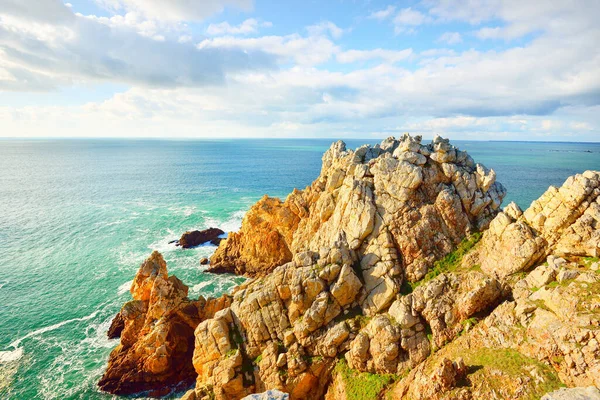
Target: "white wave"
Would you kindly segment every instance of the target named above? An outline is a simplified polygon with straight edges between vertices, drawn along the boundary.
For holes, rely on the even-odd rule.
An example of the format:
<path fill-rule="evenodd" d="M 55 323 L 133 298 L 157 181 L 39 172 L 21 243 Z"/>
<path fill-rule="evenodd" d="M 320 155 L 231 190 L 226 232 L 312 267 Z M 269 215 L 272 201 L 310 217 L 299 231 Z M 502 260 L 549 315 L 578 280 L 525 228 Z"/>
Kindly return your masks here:
<path fill-rule="evenodd" d="M 0 289 L 5 286 L 5 285 L 9 283 L 9 281 L 7 280 L 3 280 L 5 281 L 1 281 L 0 284 Z"/>
<path fill-rule="evenodd" d="M 223 221 L 213 218 L 206 218 L 206 225 L 210 227 L 217 227 L 221 229 L 226 232 L 234 232 L 238 231 L 241 227 L 242 221 L 246 213 L 246 210 L 240 210 L 233 213 L 227 220 Z"/>
<path fill-rule="evenodd" d="M 128 281 L 119 286 L 117 290 L 118 295 L 121 295 L 129 291 L 133 282 L 133 280 L 129 280 L 131 281 Z"/>
<path fill-rule="evenodd" d="M 150 244 L 147 248 L 153 251 L 156 250 L 164 254 L 164 253 L 174 251 L 178 249 L 178 247 L 175 242 L 171 242 L 179 238 L 175 236 L 170 234 L 169 235 Z"/>
<path fill-rule="evenodd" d="M 23 355 L 23 349 L 21 348 L 17 348 L 13 350 L 1 351 L 0 352 L 0 364 L 5 364 L 13 362 L 19 360 Z"/>
<path fill-rule="evenodd" d="M 130 219 L 117 219 L 119 220 L 108 222 L 98 222 L 94 224 L 95 226 L 104 227 L 108 227 L 116 225 L 119 225 L 130 221 Z"/>
<path fill-rule="evenodd" d="M 191 288 L 191 291 L 194 293 L 200 293 L 200 292 L 203 288 L 212 284 L 214 282 L 209 281 L 205 281 L 195 285 Z"/>
<path fill-rule="evenodd" d="M 59 323 L 49 326 L 35 330 L 16 340 L 9 344 L 9 347 L 12 347 L 17 350 L 19 346 L 22 341 L 29 338 L 40 335 L 47 332 L 56 330 L 65 325 L 74 322 L 91 320 L 90 319 L 94 318 L 98 314 L 99 310 L 97 310 L 86 316 L 63 321 Z"/>

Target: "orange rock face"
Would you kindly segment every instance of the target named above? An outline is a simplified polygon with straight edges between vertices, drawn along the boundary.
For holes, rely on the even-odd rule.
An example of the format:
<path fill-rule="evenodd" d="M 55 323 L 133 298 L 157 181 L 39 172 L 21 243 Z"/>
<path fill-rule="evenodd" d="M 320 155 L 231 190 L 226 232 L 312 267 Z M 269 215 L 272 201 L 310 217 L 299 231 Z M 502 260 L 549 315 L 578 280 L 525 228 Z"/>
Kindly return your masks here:
<path fill-rule="evenodd" d="M 119 313 L 124 324 L 120 343 L 111 353 L 106 371 L 98 384 L 101 389 L 114 394 L 125 395 L 149 391 L 155 395 L 167 394 L 171 389 L 188 387 L 197 378 L 192 363 L 192 357 L 194 349 L 194 329 L 204 318 L 212 318 L 217 310 L 228 305 L 230 301 L 228 297 L 206 301 L 202 298 L 194 301 L 187 298 L 188 287 L 174 276 L 168 276 L 166 264 L 161 254 L 155 251 L 141 266 L 135 278 L 131 288 L 133 300 L 126 303 Z"/>
<path fill-rule="evenodd" d="M 286 201 L 282 202 L 278 199 L 265 196 L 249 210 L 245 217 L 240 232 L 230 233 L 227 239 L 223 241 L 211 259 L 211 266 L 208 271 L 215 272 L 228 272 L 258 276 L 266 274 L 276 266 L 283 264 L 291 260 L 292 254 L 288 244 L 292 242 L 293 234 L 297 228 L 301 216 L 306 214 L 304 207 L 300 208 L 293 201 L 296 194 L 292 193 Z"/>

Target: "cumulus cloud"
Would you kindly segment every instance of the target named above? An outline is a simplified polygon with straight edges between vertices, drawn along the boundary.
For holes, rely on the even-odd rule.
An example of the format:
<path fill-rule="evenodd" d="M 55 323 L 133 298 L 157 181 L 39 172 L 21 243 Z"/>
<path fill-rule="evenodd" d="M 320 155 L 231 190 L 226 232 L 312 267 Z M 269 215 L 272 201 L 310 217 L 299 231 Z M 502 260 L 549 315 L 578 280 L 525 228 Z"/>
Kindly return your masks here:
<path fill-rule="evenodd" d="M 257 33 L 259 27 L 271 27 L 273 23 L 269 22 L 260 22 L 253 18 L 249 18 L 251 19 L 247 19 L 240 24 L 235 26 L 230 25 L 228 22 L 224 22 L 216 24 L 210 24 L 207 28 L 206 33 L 211 36 L 228 35 L 247 35 Z"/>
<path fill-rule="evenodd" d="M 318 24 L 309 26 L 306 28 L 310 35 L 316 36 L 321 35 L 328 33 L 335 39 L 339 39 L 344 33 L 348 31 L 348 29 L 344 29 L 340 28 L 335 24 L 330 21 L 324 21 Z"/>
<path fill-rule="evenodd" d="M 373 19 L 382 20 L 386 19 L 390 17 L 395 13 L 396 7 L 392 5 L 390 5 L 384 9 L 372 12 L 369 16 L 368 18 Z"/>
<path fill-rule="evenodd" d="M 398 51 L 378 48 L 379 49 L 367 50 L 350 50 L 341 52 L 336 55 L 338 62 L 345 63 L 349 63 L 365 61 L 376 59 L 379 59 L 389 63 L 395 63 L 409 58 L 413 53 L 412 49 L 406 49 Z"/>
<path fill-rule="evenodd" d="M 125 10 L 131 12 L 137 12 L 145 16 L 150 19 L 169 21 L 201 21 L 214 14 L 221 12 L 227 7 L 231 7 L 247 11 L 253 8 L 253 0 L 143 0 L 94 0 L 100 5 L 112 11 L 120 11 Z"/>
<path fill-rule="evenodd" d="M 123 82 L 130 86 L 106 100 L 75 106 L 0 107 L 1 131 L 37 135 L 56 128 L 63 135 L 85 131 L 101 135 L 108 130 L 116 135 L 160 136 L 173 131 L 179 136 L 196 136 L 201 125 L 203 135 L 254 136 L 308 135 L 362 136 L 369 132 L 386 135 L 408 130 L 429 135 L 440 133 L 461 137 L 472 135 L 517 139 L 523 136 L 576 135 L 579 140 L 600 140 L 600 53 L 598 46 L 600 31 L 593 16 L 598 9 L 596 2 L 581 0 L 580 7 L 570 7 L 565 2 L 552 1 L 536 4 L 513 0 L 485 0 L 481 2 L 460 2 L 452 0 L 425 0 L 416 7 L 398 10 L 392 6 L 369 15 L 374 19 L 389 20 L 391 39 L 400 42 L 409 38 L 392 38 L 392 29 L 399 33 L 433 30 L 433 41 L 456 45 L 467 34 L 482 40 L 510 40 L 524 38 L 517 46 L 472 47 L 464 52 L 456 48 L 369 48 L 366 41 L 360 49 L 351 47 L 353 33 L 327 20 L 289 34 L 260 36 L 260 20 L 251 18 L 236 26 L 225 22 L 190 28 L 183 19 L 153 17 L 133 0 L 119 0 L 110 7 L 121 10 L 110 17 L 76 15 L 69 7 L 51 0 L 36 0 L 41 10 L 29 10 L 13 0 L 0 8 L 0 90 L 36 91 L 97 82 Z M 455 21 L 472 25 L 467 32 L 455 32 Z M 197 37 L 194 32 L 209 32 L 213 37 Z M 64 121 L 66 114 L 71 124 L 65 129 Z M 144 7 L 153 7 L 153 0 Z"/>
<path fill-rule="evenodd" d="M 430 16 L 412 8 L 408 7 L 400 10 L 396 15 L 393 20 L 394 24 L 394 29 L 396 34 L 407 32 L 411 33 L 414 32 L 414 27 L 433 21 Z"/>
<path fill-rule="evenodd" d="M 443 42 L 451 45 L 454 44 L 461 43 L 462 41 L 462 37 L 460 33 L 456 32 L 445 32 L 440 36 L 438 40 L 439 42 Z"/>
<path fill-rule="evenodd" d="M 269 54 L 276 56 L 282 62 L 288 62 L 292 61 L 301 65 L 317 65 L 328 61 L 340 49 L 332 41 L 325 37 L 321 36 L 312 36 L 304 37 L 297 34 L 282 36 L 266 36 L 254 38 L 242 38 L 231 36 L 218 37 L 201 41 L 196 47 L 200 50 L 235 50 L 243 52 L 257 52 Z"/>
<path fill-rule="evenodd" d="M 211 85 L 223 84 L 227 74 L 238 71 L 274 67 L 274 58 L 261 51 L 213 48 L 198 49 L 191 44 L 167 40 L 151 22 L 140 20 L 128 14 L 123 17 L 104 18 L 76 15 L 66 6 L 53 0 L 38 0 L 39 5 L 49 13 L 44 18 L 36 11 L 28 18 L 19 7 L 4 7 L 0 9 L 0 67 L 3 77 L 0 81 L 0 89 L 11 90 L 50 90 L 59 86 L 84 82 L 105 81 L 154 86 Z"/>

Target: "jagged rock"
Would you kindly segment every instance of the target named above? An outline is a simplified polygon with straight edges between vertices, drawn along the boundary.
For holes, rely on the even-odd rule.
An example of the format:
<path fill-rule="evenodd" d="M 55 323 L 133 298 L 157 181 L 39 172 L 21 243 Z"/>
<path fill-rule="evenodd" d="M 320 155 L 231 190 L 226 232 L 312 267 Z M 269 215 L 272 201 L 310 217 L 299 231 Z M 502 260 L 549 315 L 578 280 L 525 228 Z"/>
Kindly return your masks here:
<path fill-rule="evenodd" d="M 225 232 L 217 228 L 209 228 L 201 231 L 196 230 L 183 233 L 177 244 L 183 248 L 189 248 L 193 247 L 209 242 L 216 245 L 220 244 L 220 240 L 219 236 L 223 235 Z"/>
<path fill-rule="evenodd" d="M 295 203 L 297 192 L 292 192 L 283 204 L 280 200 L 265 196 L 248 211 L 244 218 L 240 232 L 229 233 L 227 239 L 223 240 L 211 258 L 211 266 L 208 271 L 217 273 L 228 272 L 253 276 L 265 275 L 275 266 L 283 264 L 291 260 L 292 254 L 288 244 L 292 242 L 292 233 L 296 228 L 299 221 L 299 215 L 306 211 Z"/>
<path fill-rule="evenodd" d="M 482 270 L 502 278 L 520 271 L 525 271 L 552 252 L 557 255 L 598 256 L 600 252 L 600 231 L 597 227 L 600 223 L 600 172 L 588 171 L 568 178 L 560 188 L 551 187 L 523 213 L 516 205 L 512 204 L 496 216 L 485 233 L 479 247 L 479 258 Z"/>
<path fill-rule="evenodd" d="M 106 371 L 98 384 L 102 390 L 115 394 L 126 395 L 148 391 L 154 392 L 158 395 L 173 388 L 184 388 L 192 383 L 196 376 L 192 363 L 192 356 L 194 348 L 194 330 L 203 318 L 212 318 L 211 310 L 219 300 L 203 300 L 192 301 L 187 298 L 188 288 L 174 276 L 168 276 L 166 264 L 161 254 L 155 251 L 141 266 L 131 287 L 133 300 L 125 304 L 119 314 L 123 321 L 120 344 L 111 352 Z M 221 299 L 220 303 L 228 303 Z M 207 311 L 203 308 L 208 304 Z"/>
<path fill-rule="evenodd" d="M 148 391 L 153 395 L 166 395 L 174 384 L 180 390 L 196 379 L 195 389 L 184 394 L 185 400 L 237 400 L 272 388 L 294 399 L 346 398 L 351 387 L 334 365 L 342 362 L 352 379 L 371 374 L 396 374 L 403 377 L 395 386 L 385 382 L 378 396 L 412 399 L 538 398 L 563 383 L 572 386 L 600 385 L 600 277 L 593 269 L 598 252 L 600 173 L 590 171 L 568 179 L 560 189 L 551 188 L 524 213 L 513 202 L 497 214 L 505 191 L 495 180 L 495 173 L 478 164 L 443 138 L 435 137 L 431 144 L 423 145 L 420 137 L 404 136 L 398 140 L 389 137 L 379 145 L 347 150 L 343 142 L 334 143 L 323 157 L 322 175 L 303 191 L 294 190 L 285 201 L 265 197 L 252 207 L 244 219 L 240 232 L 229 234 L 210 261 L 212 271 L 241 273 L 256 277 L 235 288 L 230 297 L 189 300 L 187 287 L 176 277 L 168 275 L 164 259 L 156 251 L 141 266 L 131 288 L 133 300 L 124 305 L 113 324 L 122 328 L 120 345 L 111 353 L 108 369 L 99 384 L 103 389 L 120 395 Z M 479 243 L 469 255 L 463 249 L 448 258 L 461 257 L 450 267 L 445 260 L 426 276 L 433 262 L 452 251 L 467 234 L 490 226 Z M 411 282 L 412 293 L 399 290 L 406 279 Z M 529 275 L 511 275 L 531 268 Z"/>
<path fill-rule="evenodd" d="M 436 260 L 448 253 L 470 232 L 486 228 L 500 206 L 505 190 L 495 179 L 495 172 L 473 162 L 470 156 L 451 145 L 448 140 L 437 137 L 428 145 L 421 144 L 421 137 L 406 135 L 399 139 L 389 138 L 376 147 L 362 146 L 354 151 L 348 150 L 343 142 L 335 142 L 324 155 L 321 175 L 303 191 L 294 190 L 284 201 L 265 197 L 252 207 L 245 217 L 240 232 L 231 234 L 219 247 L 211 259 L 211 272 L 231 272 L 253 276 L 264 276 L 276 267 L 292 260 L 293 255 L 305 251 L 319 252 L 321 248 L 343 248 L 351 254 L 353 268 L 360 265 L 361 279 L 364 283 L 365 296 L 361 300 L 362 311 L 371 315 L 383 310 L 391 304 L 405 277 L 411 281 L 420 280 Z"/>
<path fill-rule="evenodd" d="M 518 351 L 525 355 L 552 365 L 556 370 L 561 381 L 571 386 L 600 385 L 600 336 L 598 329 L 600 324 L 600 279 L 596 273 L 589 272 L 590 278 L 568 280 L 558 285 L 549 285 L 527 289 L 530 276 L 536 273 L 537 268 L 526 277 L 514 284 L 513 290 L 514 301 L 506 302 L 499 306 L 468 335 L 470 342 L 487 348 L 510 348 Z"/>
<path fill-rule="evenodd" d="M 553 392 L 547 394 L 542 397 L 541 400 L 600 400 L 600 390 L 595 387 L 591 386 L 585 388 L 581 387 L 573 388 L 561 388 Z"/>
<path fill-rule="evenodd" d="M 402 374 L 418 365 L 430 355 L 432 347 L 439 347 L 452 340 L 464 329 L 463 321 L 481 311 L 494 307 L 504 294 L 500 282 L 475 271 L 457 274 L 444 274 L 418 287 L 411 294 L 399 297 L 388 310 L 388 314 L 380 314 L 375 316 L 350 344 L 350 349 L 345 356 L 349 366 L 354 369 L 365 372 Z M 426 326 L 430 329 L 432 334 L 431 341 L 427 338 Z"/>
<path fill-rule="evenodd" d="M 113 319 L 107 333 L 108 338 L 111 339 L 119 338 L 125 326 L 125 322 L 122 316 L 121 312 L 120 312 L 116 314 L 116 315 Z"/>

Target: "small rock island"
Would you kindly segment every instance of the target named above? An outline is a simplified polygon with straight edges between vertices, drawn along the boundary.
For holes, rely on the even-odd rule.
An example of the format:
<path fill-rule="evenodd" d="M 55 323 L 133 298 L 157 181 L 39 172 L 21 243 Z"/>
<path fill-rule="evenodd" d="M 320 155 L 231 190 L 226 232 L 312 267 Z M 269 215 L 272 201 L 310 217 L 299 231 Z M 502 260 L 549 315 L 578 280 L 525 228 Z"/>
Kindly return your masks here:
<path fill-rule="evenodd" d="M 565 399 L 582 394 L 592 399 L 600 398 L 600 352 L 600 172 L 590 170 L 568 178 L 561 188 L 551 187 L 524 212 L 514 202 L 501 209 L 506 192 L 494 173 L 438 135 L 425 145 L 419 136 L 405 135 L 398 139 L 388 138 L 380 144 L 350 150 L 339 140 L 324 154 L 321 173 L 309 187 L 291 192 L 284 201 L 264 196 L 247 212 L 239 232 L 229 233 L 211 257 L 209 271 L 243 275 L 251 279 L 219 298 L 188 298 L 188 286 L 168 272 L 164 257 L 156 251 L 142 264 L 131 286 L 132 298 L 117 315 L 109 333 L 120 340 L 99 383 L 101 390 L 120 395 L 143 393 L 156 397 L 187 391 L 184 400 L 261 398 L 320 399 Z"/>

